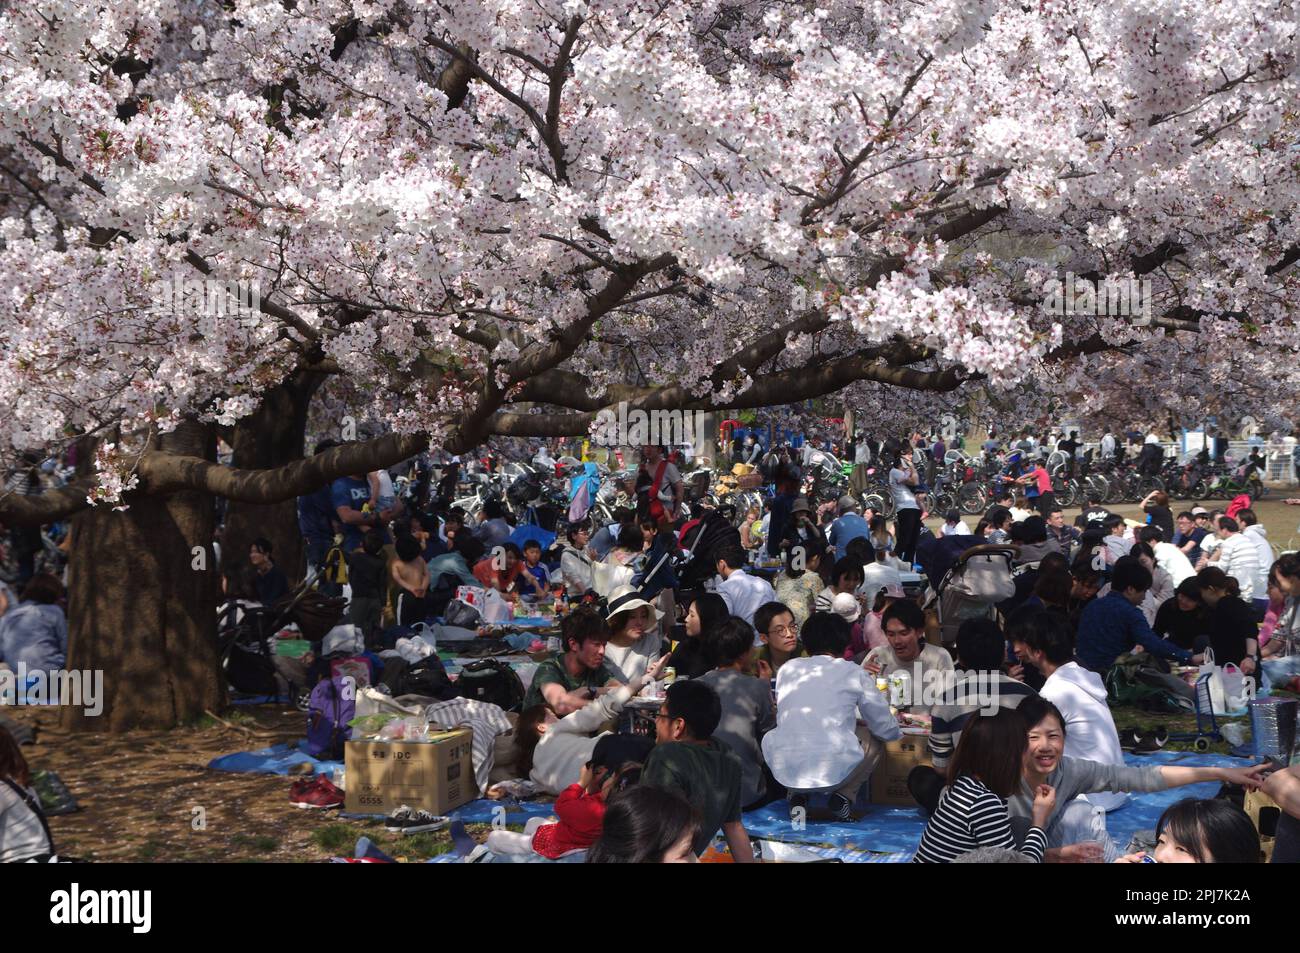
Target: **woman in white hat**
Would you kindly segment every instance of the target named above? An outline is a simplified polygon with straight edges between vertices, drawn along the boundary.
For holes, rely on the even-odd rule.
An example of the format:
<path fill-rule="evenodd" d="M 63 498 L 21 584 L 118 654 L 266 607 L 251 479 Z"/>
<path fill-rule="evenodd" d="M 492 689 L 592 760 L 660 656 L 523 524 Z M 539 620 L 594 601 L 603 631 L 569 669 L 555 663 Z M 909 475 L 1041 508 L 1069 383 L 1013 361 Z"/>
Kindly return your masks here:
<path fill-rule="evenodd" d="M 651 663 L 662 655 L 662 641 L 658 626 L 662 613 L 643 598 L 635 587 L 625 584 L 615 588 L 609 595 L 607 619 L 611 632 L 606 648 L 605 662 L 620 681 L 627 683 L 645 673 Z"/>

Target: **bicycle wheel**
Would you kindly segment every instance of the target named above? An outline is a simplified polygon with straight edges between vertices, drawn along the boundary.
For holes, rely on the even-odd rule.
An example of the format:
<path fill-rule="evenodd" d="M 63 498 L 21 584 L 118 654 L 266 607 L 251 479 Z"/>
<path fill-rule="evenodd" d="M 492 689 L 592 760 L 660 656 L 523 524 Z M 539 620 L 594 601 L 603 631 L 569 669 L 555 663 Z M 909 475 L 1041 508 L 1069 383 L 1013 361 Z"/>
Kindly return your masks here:
<path fill-rule="evenodd" d="M 892 501 L 887 494 L 881 494 L 874 488 L 869 488 L 862 497 L 862 503 L 864 510 L 871 509 L 889 518 L 892 510 Z"/>
<path fill-rule="evenodd" d="M 1139 500 L 1143 499 L 1152 492 L 1165 490 L 1164 483 L 1159 477 L 1148 476 L 1141 479 L 1138 486 Z"/>
<path fill-rule="evenodd" d="M 986 497 L 982 488 L 974 482 L 963 484 L 957 492 L 958 507 L 964 515 L 982 515 L 986 508 Z"/>
<path fill-rule="evenodd" d="M 1245 492 L 1249 494 L 1253 500 L 1262 499 L 1267 493 L 1267 489 L 1257 477 L 1253 477 L 1246 483 Z"/>

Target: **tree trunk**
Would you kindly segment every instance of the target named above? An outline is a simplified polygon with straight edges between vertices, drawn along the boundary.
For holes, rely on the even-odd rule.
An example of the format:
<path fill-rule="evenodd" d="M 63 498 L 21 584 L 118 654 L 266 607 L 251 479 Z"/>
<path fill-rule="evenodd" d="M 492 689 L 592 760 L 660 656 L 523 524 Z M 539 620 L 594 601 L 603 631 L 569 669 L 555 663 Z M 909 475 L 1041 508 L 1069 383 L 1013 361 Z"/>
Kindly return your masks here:
<path fill-rule="evenodd" d="M 258 410 L 234 426 L 232 467 L 242 469 L 270 469 L 303 458 L 308 408 L 313 395 L 325 378 L 322 374 L 299 372 L 266 395 Z M 302 579 L 305 572 L 305 563 L 301 534 L 298 527 L 295 500 L 268 505 L 229 502 L 221 538 L 223 563 L 247 562 L 250 543 L 261 536 L 272 543 L 274 560 L 292 584 Z"/>
<path fill-rule="evenodd" d="M 74 730 L 120 732 L 136 728 L 166 728 L 194 720 L 206 709 L 216 711 L 225 705 L 226 695 L 216 647 L 216 610 L 220 589 L 211 544 L 215 527 L 214 497 L 196 490 L 135 498 L 125 513 L 97 506 L 74 516 L 68 573 L 69 607 L 68 670 L 102 672 L 103 711 L 95 717 L 81 707 L 64 707 L 61 725 Z M 159 449 L 215 459 L 215 439 L 211 428 L 189 422 L 158 440 Z"/>

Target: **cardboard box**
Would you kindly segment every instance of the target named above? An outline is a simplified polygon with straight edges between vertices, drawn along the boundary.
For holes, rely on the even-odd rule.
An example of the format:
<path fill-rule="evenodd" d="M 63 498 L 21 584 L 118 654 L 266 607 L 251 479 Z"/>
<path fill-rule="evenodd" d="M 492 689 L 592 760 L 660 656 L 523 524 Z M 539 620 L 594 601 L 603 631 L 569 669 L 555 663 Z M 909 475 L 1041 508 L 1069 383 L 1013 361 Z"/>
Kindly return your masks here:
<path fill-rule="evenodd" d="M 476 798 L 478 794 L 471 753 L 472 732 L 467 728 L 430 734 L 427 743 L 350 741 L 345 744 L 345 766 L 346 776 L 345 811 L 366 814 L 387 814 L 403 804 L 441 815 Z"/>
<path fill-rule="evenodd" d="M 903 738 L 885 744 L 883 757 L 871 775 L 871 803 L 915 807 L 916 803 L 909 793 L 906 782 L 909 772 L 918 765 L 932 763 L 928 747 L 929 733 L 922 730 L 904 729 Z"/>

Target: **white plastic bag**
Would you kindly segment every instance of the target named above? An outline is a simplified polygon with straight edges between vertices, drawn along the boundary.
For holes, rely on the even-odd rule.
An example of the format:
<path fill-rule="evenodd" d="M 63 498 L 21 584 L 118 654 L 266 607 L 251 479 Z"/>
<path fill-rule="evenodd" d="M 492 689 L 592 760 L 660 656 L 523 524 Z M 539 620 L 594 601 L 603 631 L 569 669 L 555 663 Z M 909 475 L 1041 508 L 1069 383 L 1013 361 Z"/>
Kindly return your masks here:
<path fill-rule="evenodd" d="M 485 590 L 483 605 L 480 610 L 484 621 L 489 624 L 496 624 L 508 622 L 513 618 L 513 612 L 510 603 L 497 590 Z"/>
<path fill-rule="evenodd" d="M 1222 669 L 1215 664 L 1213 651 L 1207 647 L 1204 653 L 1203 662 L 1198 671 L 1198 683 L 1201 677 L 1209 676 L 1208 687 L 1211 704 L 1214 715 L 1227 714 L 1226 701 L 1226 695 L 1222 675 Z M 1197 705 L 1201 705 L 1201 700 L 1198 695 Z"/>

